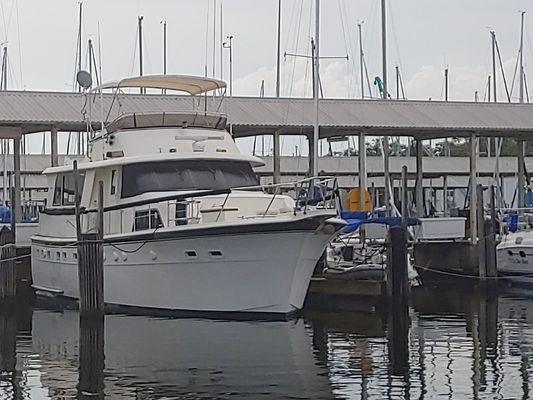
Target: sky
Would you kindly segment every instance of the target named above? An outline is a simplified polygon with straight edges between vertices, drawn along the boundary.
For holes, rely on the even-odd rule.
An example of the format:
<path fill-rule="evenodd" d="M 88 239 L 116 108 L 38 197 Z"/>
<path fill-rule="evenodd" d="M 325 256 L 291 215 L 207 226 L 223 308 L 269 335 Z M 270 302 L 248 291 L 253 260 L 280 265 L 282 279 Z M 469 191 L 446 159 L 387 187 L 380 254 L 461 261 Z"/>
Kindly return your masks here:
<path fill-rule="evenodd" d="M 105 81 L 138 74 L 137 17 L 143 15 L 144 74 L 157 74 L 163 71 L 163 21 L 167 21 L 168 49 L 168 73 L 203 75 L 207 69 L 209 76 L 221 77 L 221 56 L 223 79 L 229 80 L 229 49 L 220 50 L 220 10 L 222 6 L 222 38 L 233 35 L 233 95 L 258 95 L 264 79 L 265 96 L 275 95 L 276 35 L 278 0 L 86 0 L 83 4 L 83 68 L 87 68 L 87 41 L 92 38 Z M 530 0 L 387 0 L 387 16 L 389 93 L 396 98 L 395 65 L 399 66 L 406 98 L 442 100 L 444 96 L 444 68 L 449 68 L 449 99 L 472 101 L 476 90 L 480 100 L 486 99 L 487 78 L 491 71 L 491 29 L 496 32 L 506 76 L 510 87 L 519 46 L 520 22 L 519 10 L 527 11 Z M 72 91 L 75 73 L 79 2 L 74 0 L 0 0 L 0 42 L 8 45 L 8 87 L 12 89 Z M 361 97 L 357 24 L 362 22 L 364 51 L 370 81 L 381 74 L 381 45 L 380 0 L 321 0 L 320 56 L 344 58 L 322 60 L 320 74 L 325 97 Z M 282 0 L 281 53 L 310 54 L 310 40 L 314 35 L 314 0 Z M 281 96 L 311 96 L 311 67 L 309 58 L 287 56 L 281 59 Z M 533 27 L 529 28 L 530 15 L 526 13 L 524 59 L 527 78 L 533 61 Z M 498 71 L 498 92 L 500 101 L 505 99 L 501 75 Z M 511 97 L 516 100 L 518 93 L 516 83 Z"/>

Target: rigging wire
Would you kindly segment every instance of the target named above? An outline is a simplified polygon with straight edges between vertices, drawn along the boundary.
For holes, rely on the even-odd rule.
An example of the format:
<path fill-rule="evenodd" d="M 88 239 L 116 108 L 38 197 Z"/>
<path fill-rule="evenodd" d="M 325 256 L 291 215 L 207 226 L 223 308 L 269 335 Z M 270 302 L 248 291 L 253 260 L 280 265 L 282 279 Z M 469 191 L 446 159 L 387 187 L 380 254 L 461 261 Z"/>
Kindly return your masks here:
<path fill-rule="evenodd" d="M 18 0 L 15 0 L 16 4 L 16 17 L 17 33 L 18 51 L 19 65 L 20 85 L 20 89 L 24 89 L 24 84 L 22 66 L 22 56 L 21 47 L 22 49 L 20 30 L 20 26 L 19 11 Z"/>
<path fill-rule="evenodd" d="M 206 78 L 208 75 L 208 69 L 209 41 L 209 37 L 210 15 L 210 6 L 209 4 L 210 0 L 206 0 L 206 10 L 207 8 L 206 17 L 206 21 L 205 42 L 205 57 L 204 74 Z"/>
<path fill-rule="evenodd" d="M 508 100 L 508 102 L 511 102 L 511 98 L 507 82 L 504 68 L 498 43 L 498 42 L 495 36 L 494 41 L 495 39 L 495 45 L 499 62 L 499 64 L 506 93 Z"/>

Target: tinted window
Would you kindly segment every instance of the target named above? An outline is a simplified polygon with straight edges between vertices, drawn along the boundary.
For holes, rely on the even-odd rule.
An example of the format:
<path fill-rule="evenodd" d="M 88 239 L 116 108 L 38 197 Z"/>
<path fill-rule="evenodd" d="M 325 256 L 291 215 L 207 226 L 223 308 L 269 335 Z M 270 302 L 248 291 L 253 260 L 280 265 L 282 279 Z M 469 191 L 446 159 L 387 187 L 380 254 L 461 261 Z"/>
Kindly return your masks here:
<path fill-rule="evenodd" d="M 63 175 L 58 175 L 56 179 L 54 191 L 53 206 L 69 205 L 74 205 L 75 201 L 75 179 L 73 174 L 65 174 Z M 78 174 L 78 187 L 80 194 L 83 189 L 84 179 L 84 172 Z"/>
<path fill-rule="evenodd" d="M 214 190 L 258 185 L 257 179 L 249 163 L 240 161 L 196 160 L 181 160 L 175 161 L 140 163 L 122 166 L 122 197 L 125 198 L 149 192 L 184 190 Z"/>

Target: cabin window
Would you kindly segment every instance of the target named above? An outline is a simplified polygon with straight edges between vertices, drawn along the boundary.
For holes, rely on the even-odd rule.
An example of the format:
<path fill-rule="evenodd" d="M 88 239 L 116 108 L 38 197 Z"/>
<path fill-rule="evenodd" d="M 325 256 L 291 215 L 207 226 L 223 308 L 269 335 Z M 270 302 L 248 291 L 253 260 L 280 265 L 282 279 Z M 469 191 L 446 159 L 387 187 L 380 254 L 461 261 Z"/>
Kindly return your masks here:
<path fill-rule="evenodd" d="M 54 206 L 67 206 L 75 204 L 75 179 L 73 173 L 67 174 L 61 174 L 56 177 L 54 192 L 53 203 Z M 78 177 L 78 188 L 80 192 L 82 191 L 84 182 L 84 174 L 79 172 Z"/>
<path fill-rule="evenodd" d="M 59 206 L 61 205 L 62 187 L 62 180 L 61 176 L 56 176 L 54 192 L 53 203 L 54 206 Z"/>
<path fill-rule="evenodd" d="M 134 231 L 138 231 L 142 230 L 159 228 L 163 227 L 162 220 L 159 211 L 156 209 L 150 209 L 148 210 L 140 210 L 135 212 Z"/>
<path fill-rule="evenodd" d="M 175 210 L 176 224 L 179 225 L 187 225 L 188 221 L 187 216 L 187 202 L 176 202 L 176 212 Z"/>
<path fill-rule="evenodd" d="M 111 195 L 115 195 L 116 191 L 116 170 L 112 170 L 111 175 L 111 188 L 110 193 Z"/>
<path fill-rule="evenodd" d="M 159 162 L 149 162 L 126 165 L 122 166 L 122 186 L 121 197 L 126 198 L 149 192 L 160 192 L 186 190 L 216 190 L 240 187 L 258 186 L 258 180 L 249 162 L 243 161 L 217 160 L 174 160 Z"/>

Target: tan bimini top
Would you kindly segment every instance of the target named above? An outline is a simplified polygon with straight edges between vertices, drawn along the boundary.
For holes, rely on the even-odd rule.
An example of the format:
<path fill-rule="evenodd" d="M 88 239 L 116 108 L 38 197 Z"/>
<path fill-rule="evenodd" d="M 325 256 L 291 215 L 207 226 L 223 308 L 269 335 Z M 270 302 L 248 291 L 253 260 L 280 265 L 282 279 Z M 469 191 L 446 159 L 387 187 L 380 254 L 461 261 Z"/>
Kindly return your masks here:
<path fill-rule="evenodd" d="M 191 95 L 197 95 L 218 89 L 223 89 L 227 87 L 224 81 L 208 78 L 194 76 L 178 75 L 148 75 L 128 78 L 125 78 L 119 81 L 112 81 L 104 84 L 92 90 L 95 91 L 106 89 L 135 88 L 145 88 L 171 90 L 185 92 Z"/>

